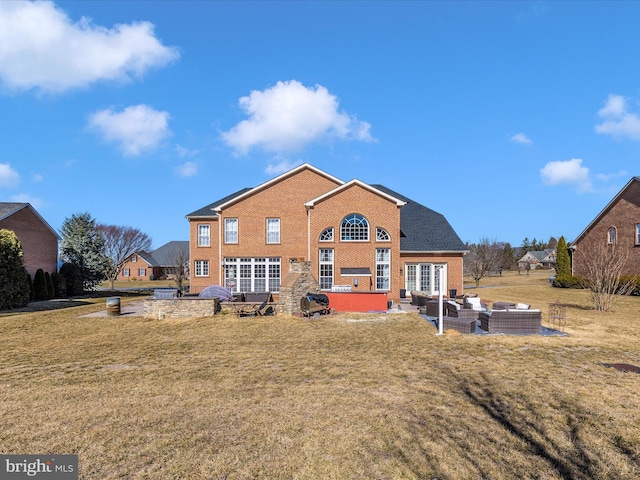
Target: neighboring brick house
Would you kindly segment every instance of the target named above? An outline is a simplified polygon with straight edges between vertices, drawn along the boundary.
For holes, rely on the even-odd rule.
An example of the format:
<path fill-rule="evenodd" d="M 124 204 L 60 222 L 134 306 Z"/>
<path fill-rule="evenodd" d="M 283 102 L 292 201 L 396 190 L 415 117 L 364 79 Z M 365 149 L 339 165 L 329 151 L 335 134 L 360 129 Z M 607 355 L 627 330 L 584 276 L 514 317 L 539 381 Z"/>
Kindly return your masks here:
<path fill-rule="evenodd" d="M 188 259 L 189 245 L 189 241 L 172 241 L 151 252 L 138 252 L 130 256 L 119 273 L 118 280 L 124 281 L 133 280 L 157 280 L 163 278 L 170 278 L 175 268 L 175 262 L 180 259 Z"/>
<path fill-rule="evenodd" d="M 370 185 L 358 180 L 345 182 L 309 164 L 304 164 L 254 188 L 246 188 L 191 213 L 186 216 L 190 224 L 190 242 L 191 292 L 196 293 L 210 285 L 223 285 L 235 292 L 266 291 L 279 293 L 280 283 L 289 273 L 289 263 L 292 259 L 310 261 L 322 290 L 349 288 L 353 291 L 387 291 L 389 300 L 399 301 L 402 292 L 417 290 L 437 294 L 440 267 L 445 268 L 445 289 L 463 290 L 463 256 L 468 250 L 443 216 L 380 185 Z"/>
<path fill-rule="evenodd" d="M 0 229 L 13 230 L 22 245 L 24 266 L 33 279 L 37 270 L 40 269 L 51 274 L 57 272 L 58 262 L 58 242 L 60 238 L 56 231 L 45 221 L 29 203 L 14 203 L 0 202 Z"/>
<path fill-rule="evenodd" d="M 578 250 L 588 255 L 600 251 L 604 245 L 624 249 L 629 254 L 624 274 L 640 274 L 640 177 L 633 177 L 580 234 L 572 243 L 570 249 L 572 260 L 572 272 L 575 276 L 584 274 L 584 267 L 585 255 L 576 254 Z"/>

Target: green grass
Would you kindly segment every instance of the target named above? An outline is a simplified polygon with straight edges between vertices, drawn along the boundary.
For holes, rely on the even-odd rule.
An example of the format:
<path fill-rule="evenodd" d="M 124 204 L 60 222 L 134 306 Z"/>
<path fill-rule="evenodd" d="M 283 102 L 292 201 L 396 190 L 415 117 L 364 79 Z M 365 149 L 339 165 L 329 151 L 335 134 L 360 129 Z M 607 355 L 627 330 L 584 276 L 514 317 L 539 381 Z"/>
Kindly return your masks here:
<path fill-rule="evenodd" d="M 379 479 L 515 479 L 639 479 L 640 475 L 640 375 L 604 367 L 602 363 L 627 363 L 640 366 L 640 338 L 637 315 L 639 298 L 621 298 L 615 312 L 603 313 L 590 309 L 587 291 L 551 289 L 544 273 L 485 278 L 477 291 L 483 300 L 525 302 L 546 312 L 549 303 L 557 300 L 568 305 L 566 337 L 438 335 L 435 328 L 414 314 L 337 315 L 311 320 L 283 316 L 240 319 L 232 316 L 184 320 L 149 320 L 133 317 L 81 317 L 104 308 L 104 300 L 52 311 L 14 313 L 0 317 L 0 416 L 0 452 L 5 453 L 77 453 L 80 461 L 80 478 L 103 479 L 254 479 Z"/>

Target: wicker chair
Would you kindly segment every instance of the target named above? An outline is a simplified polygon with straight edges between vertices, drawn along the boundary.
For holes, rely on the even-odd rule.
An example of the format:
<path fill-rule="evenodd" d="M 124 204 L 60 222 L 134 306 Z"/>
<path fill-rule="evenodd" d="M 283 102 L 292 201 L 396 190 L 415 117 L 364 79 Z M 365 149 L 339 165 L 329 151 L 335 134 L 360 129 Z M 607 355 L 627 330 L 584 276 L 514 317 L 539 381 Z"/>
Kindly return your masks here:
<path fill-rule="evenodd" d="M 473 319 L 477 319 L 480 312 L 470 308 L 464 308 L 455 302 L 449 301 L 445 303 L 446 307 L 446 315 L 450 317 L 462 318 Z"/>

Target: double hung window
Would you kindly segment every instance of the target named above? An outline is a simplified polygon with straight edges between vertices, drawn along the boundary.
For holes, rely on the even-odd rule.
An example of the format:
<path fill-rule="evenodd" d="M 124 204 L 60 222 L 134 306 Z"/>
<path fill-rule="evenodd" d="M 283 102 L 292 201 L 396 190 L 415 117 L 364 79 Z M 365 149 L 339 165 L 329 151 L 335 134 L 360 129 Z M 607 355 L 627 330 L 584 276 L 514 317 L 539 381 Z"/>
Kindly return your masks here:
<path fill-rule="evenodd" d="M 266 243 L 271 244 L 276 244 L 280 243 L 280 218 L 267 218 L 266 229 Z"/>
<path fill-rule="evenodd" d="M 224 239 L 225 243 L 230 244 L 238 244 L 238 218 L 226 218 L 224 221 Z"/>
<path fill-rule="evenodd" d="M 320 288 L 324 290 L 329 290 L 333 287 L 334 267 L 334 249 L 320 249 L 319 254 L 319 278 Z"/>
<path fill-rule="evenodd" d="M 210 224 L 199 224 L 198 227 L 198 246 L 203 247 L 210 247 Z"/>

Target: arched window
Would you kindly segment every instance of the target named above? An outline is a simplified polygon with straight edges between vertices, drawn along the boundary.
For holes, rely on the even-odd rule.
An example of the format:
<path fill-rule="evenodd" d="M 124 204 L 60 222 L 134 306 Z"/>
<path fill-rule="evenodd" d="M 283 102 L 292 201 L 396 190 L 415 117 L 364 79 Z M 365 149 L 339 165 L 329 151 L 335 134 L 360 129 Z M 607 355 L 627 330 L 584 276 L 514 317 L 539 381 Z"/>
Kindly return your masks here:
<path fill-rule="evenodd" d="M 376 227 L 376 240 L 379 241 L 386 242 L 390 241 L 390 236 L 388 232 L 384 229 L 380 227 Z"/>
<path fill-rule="evenodd" d="M 616 242 L 616 227 L 611 226 L 608 230 L 607 240 L 608 244 L 615 244 Z"/>
<path fill-rule="evenodd" d="M 369 241 L 369 226 L 367 220 L 362 215 L 353 213 L 347 216 L 342 220 L 341 227 L 341 241 Z"/>
<path fill-rule="evenodd" d="M 324 242 L 330 242 L 334 240 L 334 228 L 332 227 L 328 227 L 320 234 L 319 241 Z"/>

